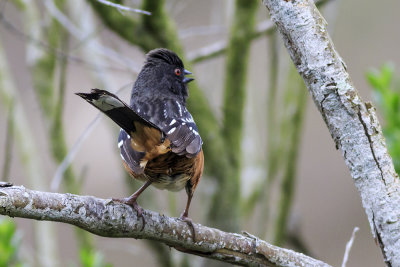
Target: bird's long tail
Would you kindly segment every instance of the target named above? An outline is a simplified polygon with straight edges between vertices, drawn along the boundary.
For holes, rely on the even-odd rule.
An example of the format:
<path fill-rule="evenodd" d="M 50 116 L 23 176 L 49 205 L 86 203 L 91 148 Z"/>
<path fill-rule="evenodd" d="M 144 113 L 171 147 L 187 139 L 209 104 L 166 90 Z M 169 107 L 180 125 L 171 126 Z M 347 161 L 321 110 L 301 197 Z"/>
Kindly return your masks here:
<path fill-rule="evenodd" d="M 158 129 L 158 127 L 143 118 L 139 115 L 126 104 L 115 95 L 107 91 L 98 89 L 92 89 L 90 93 L 75 93 L 84 99 L 89 103 L 104 113 L 109 117 L 123 129 L 129 134 L 136 132 L 137 130 L 136 128 L 138 124 Z"/>

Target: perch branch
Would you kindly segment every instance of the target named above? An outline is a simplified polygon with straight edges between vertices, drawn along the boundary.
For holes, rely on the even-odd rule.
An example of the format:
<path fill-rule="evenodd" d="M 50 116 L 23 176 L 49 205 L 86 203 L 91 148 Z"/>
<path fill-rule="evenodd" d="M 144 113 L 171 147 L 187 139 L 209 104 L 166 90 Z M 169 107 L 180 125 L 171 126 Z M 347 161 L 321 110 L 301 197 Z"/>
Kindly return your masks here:
<path fill-rule="evenodd" d="M 36 191 L 27 189 L 22 186 L 12 186 L 8 183 L 0 183 L 0 214 L 15 217 L 61 222 L 77 226 L 94 234 L 106 237 L 146 239 L 158 241 L 183 252 L 239 265 L 270 266 L 330 266 L 322 262 L 296 252 L 274 246 L 249 234 L 238 234 L 225 232 L 194 223 L 196 231 L 196 242 L 191 241 L 192 236 L 189 226 L 184 222 L 178 219 L 165 216 L 145 209 L 143 215 L 146 223 L 142 232 L 142 219 L 127 205 L 116 203 L 109 199 L 101 199 L 90 196 L 83 196 Z"/>
<path fill-rule="evenodd" d="M 304 80 L 307 87 L 329 130 L 337 148 L 340 149 L 362 199 L 362 203 L 368 217 L 373 236 L 381 249 L 387 266 L 400 266 L 400 187 L 399 178 L 394 169 L 393 163 L 388 151 L 374 107 L 370 103 L 362 101 L 351 81 L 344 62 L 336 51 L 327 30 L 325 21 L 311 0 L 263 0 L 282 37 L 292 59 L 298 71 Z"/>

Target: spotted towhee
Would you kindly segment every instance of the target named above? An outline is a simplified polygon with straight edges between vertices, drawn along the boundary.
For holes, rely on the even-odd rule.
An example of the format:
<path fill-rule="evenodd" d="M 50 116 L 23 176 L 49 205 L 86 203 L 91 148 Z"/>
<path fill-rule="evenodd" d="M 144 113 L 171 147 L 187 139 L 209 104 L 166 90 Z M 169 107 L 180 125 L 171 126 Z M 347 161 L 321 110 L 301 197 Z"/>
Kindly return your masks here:
<path fill-rule="evenodd" d="M 133 87 L 129 106 L 113 94 L 103 90 L 92 89 L 91 93 L 76 93 L 104 113 L 121 127 L 118 139 L 118 145 L 124 166 L 132 177 L 144 182 L 143 186 L 130 197 L 116 200 L 131 206 L 137 211 L 138 216 L 142 216 L 142 209 L 137 203 L 137 198 L 151 184 L 160 189 L 165 189 L 173 191 L 179 191 L 185 187 L 188 197 L 186 206 L 180 218 L 188 222 L 194 231 L 191 221 L 188 217 L 188 212 L 192 197 L 202 175 L 204 163 L 202 147 L 202 140 L 192 116 L 186 108 L 186 100 L 188 96 L 187 84 L 194 79 L 185 76 L 191 74 L 184 66 L 180 58 L 173 52 L 163 48 L 153 50 L 148 53 L 143 67 Z"/>

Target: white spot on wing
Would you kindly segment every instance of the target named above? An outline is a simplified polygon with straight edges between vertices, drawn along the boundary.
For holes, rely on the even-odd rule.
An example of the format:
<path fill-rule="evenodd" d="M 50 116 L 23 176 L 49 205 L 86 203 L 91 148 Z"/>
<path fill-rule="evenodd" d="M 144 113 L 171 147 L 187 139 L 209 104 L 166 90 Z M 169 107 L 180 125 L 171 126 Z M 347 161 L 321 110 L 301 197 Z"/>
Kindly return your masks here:
<path fill-rule="evenodd" d="M 120 154 L 121 158 L 125 161 L 126 161 L 123 155 L 122 154 L 121 152 Z"/>
<path fill-rule="evenodd" d="M 176 129 L 176 127 L 173 127 L 173 128 L 169 130 L 167 134 L 172 134 Z"/>
<path fill-rule="evenodd" d="M 187 117 L 182 118 L 183 121 L 190 123 L 194 123 L 193 117 L 189 114 L 191 113 L 187 114 Z"/>
<path fill-rule="evenodd" d="M 176 103 L 178 107 L 180 116 L 182 116 L 182 110 L 181 106 L 177 100 Z"/>
<path fill-rule="evenodd" d="M 120 142 L 119 140 L 118 147 L 121 148 L 123 144 L 123 140 L 121 140 Z"/>
<path fill-rule="evenodd" d="M 169 125 L 170 126 L 171 126 L 177 121 L 174 119 L 173 118 Z"/>

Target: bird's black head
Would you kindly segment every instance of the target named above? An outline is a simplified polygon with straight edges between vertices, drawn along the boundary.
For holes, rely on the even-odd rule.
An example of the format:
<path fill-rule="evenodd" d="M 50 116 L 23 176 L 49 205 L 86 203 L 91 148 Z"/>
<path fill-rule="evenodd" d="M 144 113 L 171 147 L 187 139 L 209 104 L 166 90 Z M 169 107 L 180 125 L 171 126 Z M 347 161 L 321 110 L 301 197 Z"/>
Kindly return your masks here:
<path fill-rule="evenodd" d="M 156 97 L 169 98 L 175 98 L 185 104 L 188 96 L 187 83 L 195 79 L 187 77 L 191 72 L 185 69 L 182 61 L 174 52 L 164 48 L 159 48 L 150 51 L 146 56 L 146 60 L 144 65 L 133 88 L 132 96 Z"/>

